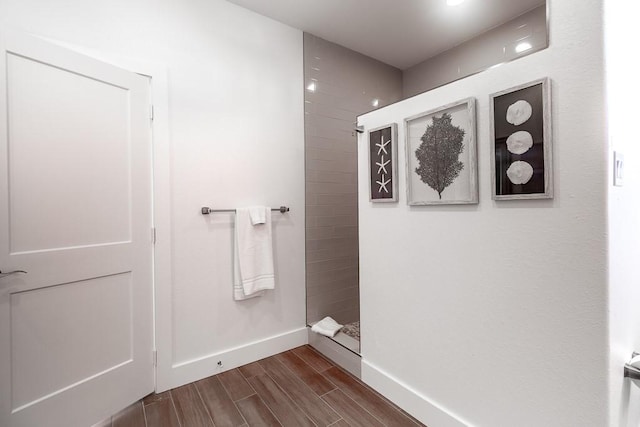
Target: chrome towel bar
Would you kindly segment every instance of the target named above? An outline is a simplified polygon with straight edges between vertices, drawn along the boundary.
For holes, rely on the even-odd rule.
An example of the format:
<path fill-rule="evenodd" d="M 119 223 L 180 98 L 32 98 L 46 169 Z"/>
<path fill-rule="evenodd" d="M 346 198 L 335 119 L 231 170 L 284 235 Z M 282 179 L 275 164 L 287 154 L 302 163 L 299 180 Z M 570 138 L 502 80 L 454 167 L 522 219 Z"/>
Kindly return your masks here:
<path fill-rule="evenodd" d="M 237 210 L 233 209 L 212 209 L 208 207 L 202 207 L 200 212 L 204 215 L 207 215 L 211 213 L 224 212 L 234 212 Z M 290 212 L 290 208 L 286 206 L 281 206 L 278 208 L 272 208 L 271 211 L 278 211 L 282 213 Z"/>

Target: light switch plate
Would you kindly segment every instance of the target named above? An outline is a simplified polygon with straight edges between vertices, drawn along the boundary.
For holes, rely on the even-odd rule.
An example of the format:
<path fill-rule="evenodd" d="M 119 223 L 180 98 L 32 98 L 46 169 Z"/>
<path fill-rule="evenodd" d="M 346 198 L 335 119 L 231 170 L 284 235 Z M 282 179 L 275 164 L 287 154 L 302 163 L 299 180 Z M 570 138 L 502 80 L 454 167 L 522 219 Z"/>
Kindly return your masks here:
<path fill-rule="evenodd" d="M 613 184 L 615 186 L 623 186 L 624 168 L 624 154 L 614 151 Z"/>

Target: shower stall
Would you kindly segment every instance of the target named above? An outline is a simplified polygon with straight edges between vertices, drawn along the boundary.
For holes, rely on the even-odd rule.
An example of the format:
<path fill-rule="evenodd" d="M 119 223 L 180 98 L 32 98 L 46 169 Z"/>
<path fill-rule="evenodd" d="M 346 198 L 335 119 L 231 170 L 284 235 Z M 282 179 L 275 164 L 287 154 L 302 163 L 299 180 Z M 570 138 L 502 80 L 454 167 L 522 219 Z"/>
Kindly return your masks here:
<path fill-rule="evenodd" d="M 357 158 L 357 139 L 355 129 L 356 116 L 402 99 L 402 72 L 398 69 L 305 32 L 304 38 L 306 194 L 306 300 L 307 325 L 311 326 L 327 316 L 345 326 L 332 338 L 311 336 L 310 343 L 323 351 L 322 340 L 329 340 L 355 354 L 360 353 L 358 254 Z"/>

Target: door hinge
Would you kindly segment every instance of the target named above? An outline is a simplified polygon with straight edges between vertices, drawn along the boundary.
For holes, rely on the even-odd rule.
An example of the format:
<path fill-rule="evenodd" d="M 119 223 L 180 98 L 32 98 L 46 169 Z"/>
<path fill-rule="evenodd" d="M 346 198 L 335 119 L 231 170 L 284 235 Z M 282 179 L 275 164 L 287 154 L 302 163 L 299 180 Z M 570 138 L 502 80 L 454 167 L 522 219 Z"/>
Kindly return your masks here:
<path fill-rule="evenodd" d="M 154 350 L 152 354 L 153 360 L 153 366 L 156 367 L 157 367 L 157 350 Z"/>
<path fill-rule="evenodd" d="M 156 229 L 157 228 L 153 227 L 151 229 L 151 236 L 152 244 L 154 244 L 155 246 L 157 237 Z"/>
<path fill-rule="evenodd" d="M 152 105 L 150 105 L 149 112 L 149 118 L 152 122 L 154 119 L 154 106 Z"/>

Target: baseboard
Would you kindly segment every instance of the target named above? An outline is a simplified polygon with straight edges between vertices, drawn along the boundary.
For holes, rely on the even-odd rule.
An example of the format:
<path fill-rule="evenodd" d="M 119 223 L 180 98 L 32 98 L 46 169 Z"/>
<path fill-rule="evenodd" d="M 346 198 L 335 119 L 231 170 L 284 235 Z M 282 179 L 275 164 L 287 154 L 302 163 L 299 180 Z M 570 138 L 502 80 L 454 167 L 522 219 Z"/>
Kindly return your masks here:
<path fill-rule="evenodd" d="M 175 364 L 171 367 L 170 380 L 162 389 L 156 389 L 157 393 L 199 380 L 276 354 L 307 344 L 308 340 L 306 326 L 281 334 L 277 335 L 195 359 Z M 220 367 L 217 362 L 223 363 Z"/>
<path fill-rule="evenodd" d="M 443 427 L 467 427 L 471 424 L 466 423 L 446 409 L 432 401 L 407 385 L 363 359 L 362 362 L 362 381 L 370 386 L 417 419 L 428 426 Z"/>

